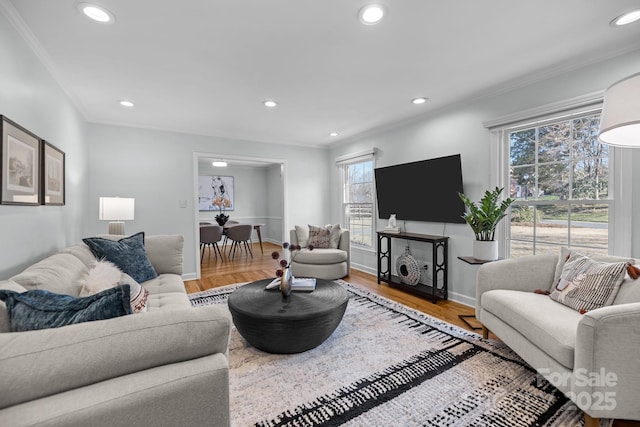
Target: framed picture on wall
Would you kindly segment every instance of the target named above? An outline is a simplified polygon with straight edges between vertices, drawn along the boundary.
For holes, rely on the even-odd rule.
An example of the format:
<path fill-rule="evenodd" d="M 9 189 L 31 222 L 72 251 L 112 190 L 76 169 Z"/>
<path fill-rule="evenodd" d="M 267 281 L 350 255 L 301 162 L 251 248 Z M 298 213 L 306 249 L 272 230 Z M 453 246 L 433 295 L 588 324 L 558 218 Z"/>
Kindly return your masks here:
<path fill-rule="evenodd" d="M 230 176 L 220 176 L 216 175 L 212 176 L 208 175 L 204 176 L 199 176 L 199 211 L 214 211 L 225 212 L 234 210 L 234 177 Z"/>
<path fill-rule="evenodd" d="M 65 153 L 46 141 L 42 141 L 42 163 L 43 163 L 41 184 L 42 192 L 41 201 L 46 205 L 65 205 Z"/>
<path fill-rule="evenodd" d="M 0 148 L 1 158 L 0 172 L 1 176 L 1 203 L 19 205 L 40 205 L 40 172 L 41 152 L 40 148 L 41 142 L 37 136 L 4 116 L 1 116 L 0 124 L 2 136 L 2 143 Z"/>

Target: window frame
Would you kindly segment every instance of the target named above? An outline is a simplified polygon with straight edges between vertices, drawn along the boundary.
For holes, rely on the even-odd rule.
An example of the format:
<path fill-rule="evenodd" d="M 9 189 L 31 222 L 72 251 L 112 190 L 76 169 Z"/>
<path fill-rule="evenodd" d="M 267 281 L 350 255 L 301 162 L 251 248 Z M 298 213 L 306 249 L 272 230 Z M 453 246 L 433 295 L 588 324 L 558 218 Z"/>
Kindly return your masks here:
<path fill-rule="evenodd" d="M 597 92 L 506 116 L 489 122 L 485 122 L 484 126 L 491 132 L 491 189 L 495 186 L 509 188 L 510 147 L 509 134 L 515 131 L 522 130 L 552 122 L 567 120 L 590 114 L 597 114 L 602 110 L 603 92 Z M 630 256 L 631 250 L 631 236 L 628 232 L 631 226 L 631 181 L 630 176 L 632 169 L 631 155 L 619 147 L 609 146 L 609 191 L 608 246 L 609 255 Z M 510 209 L 508 215 L 497 227 L 496 238 L 499 242 L 500 257 L 505 258 L 509 256 L 509 246 L 511 215 Z M 603 204 L 604 200 L 588 201 L 588 204 Z M 570 204 L 583 204 L 574 199 Z M 541 201 L 536 204 L 550 204 L 547 202 Z"/>
<path fill-rule="evenodd" d="M 371 226 L 369 231 L 369 235 L 371 242 L 371 246 L 353 241 L 354 233 L 350 232 L 350 244 L 355 248 L 366 251 L 374 251 L 376 246 L 375 236 L 376 220 L 375 214 L 376 210 L 375 179 L 373 171 L 375 168 L 375 149 L 343 156 L 336 159 L 336 164 L 339 169 L 341 191 L 340 192 L 340 207 L 341 205 L 340 220 L 341 226 L 348 229 L 350 228 L 347 210 L 348 205 L 352 205 L 353 203 L 346 202 L 347 190 L 348 184 L 346 171 L 349 166 L 362 163 L 371 162 L 372 177 L 371 182 L 373 193 L 372 192 L 371 211 Z"/>

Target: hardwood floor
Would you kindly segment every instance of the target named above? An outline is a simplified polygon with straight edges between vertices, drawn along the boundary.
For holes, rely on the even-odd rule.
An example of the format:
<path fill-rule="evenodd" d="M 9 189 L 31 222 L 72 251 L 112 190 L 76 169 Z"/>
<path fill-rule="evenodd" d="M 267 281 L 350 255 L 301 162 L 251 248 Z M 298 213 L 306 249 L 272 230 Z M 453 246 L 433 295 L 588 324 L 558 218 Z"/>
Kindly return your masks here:
<path fill-rule="evenodd" d="M 276 263 L 271 257 L 272 251 L 281 251 L 281 247 L 270 243 L 264 242 L 264 255 L 260 250 L 260 246 L 256 243 L 252 244 L 253 258 L 244 252 L 237 253 L 234 259 L 230 260 L 225 253 L 225 259 L 215 258 L 213 251 L 206 250 L 201 267 L 201 280 L 185 281 L 185 287 L 188 293 L 193 293 L 230 284 L 253 281 L 273 277 L 276 269 Z M 344 280 L 361 288 L 403 304 L 430 315 L 478 334 L 480 334 L 480 330 L 473 330 L 457 316 L 461 315 L 474 315 L 474 308 L 452 301 L 440 301 L 436 304 L 421 298 L 390 287 L 386 284 L 377 285 L 377 278 L 373 275 L 352 269 L 349 276 L 345 277 Z M 625 427 L 640 426 L 640 422 L 620 420 L 615 420 L 613 427 Z M 466 319 L 474 326 L 480 326 L 474 318 Z M 497 339 L 492 334 L 490 338 Z"/>
<path fill-rule="evenodd" d="M 281 250 L 280 246 L 269 243 L 263 243 L 264 249 L 264 254 L 261 253 L 259 245 L 257 243 L 252 246 L 253 258 L 243 252 L 236 255 L 234 260 L 216 258 L 212 252 L 206 251 L 201 266 L 201 280 L 185 281 L 185 286 L 188 293 L 193 293 L 220 286 L 236 283 L 253 281 L 273 277 L 276 269 L 276 263 L 271 257 L 272 252 Z M 361 288 L 403 304 L 443 320 L 479 334 L 480 330 L 473 330 L 460 319 L 458 315 L 471 315 L 475 312 L 473 308 L 453 301 L 439 301 L 436 305 L 427 300 L 390 287 L 386 284 L 378 285 L 376 276 L 352 269 L 350 275 L 343 279 L 348 282 Z M 473 325 L 480 325 L 473 319 L 466 319 Z"/>

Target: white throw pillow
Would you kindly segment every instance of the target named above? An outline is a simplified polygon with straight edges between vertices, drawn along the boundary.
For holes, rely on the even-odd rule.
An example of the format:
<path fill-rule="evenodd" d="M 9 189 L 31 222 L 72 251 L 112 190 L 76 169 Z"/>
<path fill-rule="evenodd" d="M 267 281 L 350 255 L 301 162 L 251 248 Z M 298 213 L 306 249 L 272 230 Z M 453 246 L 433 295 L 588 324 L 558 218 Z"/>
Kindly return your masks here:
<path fill-rule="evenodd" d="M 328 224 L 326 227 L 330 229 L 330 238 L 329 247 L 333 249 L 337 249 L 339 247 L 341 231 L 341 228 L 339 224 L 335 224 L 335 225 Z"/>
<path fill-rule="evenodd" d="M 308 227 L 304 226 L 299 226 L 295 225 L 295 231 L 298 242 L 298 244 L 302 247 L 306 247 L 308 246 L 309 236 L 309 231 Z"/>
<path fill-rule="evenodd" d="M 80 297 L 86 297 L 116 286 L 121 279 L 122 273 L 120 269 L 112 263 L 106 260 L 102 260 L 97 262 L 79 282 L 82 287 L 79 294 Z"/>
<path fill-rule="evenodd" d="M 79 295 L 81 297 L 89 296 L 110 288 L 120 285 L 128 284 L 130 287 L 130 300 L 133 313 L 143 312 L 147 311 L 147 306 L 148 291 L 130 276 L 124 273 L 114 264 L 105 260 L 98 261 L 78 283 L 81 287 Z"/>

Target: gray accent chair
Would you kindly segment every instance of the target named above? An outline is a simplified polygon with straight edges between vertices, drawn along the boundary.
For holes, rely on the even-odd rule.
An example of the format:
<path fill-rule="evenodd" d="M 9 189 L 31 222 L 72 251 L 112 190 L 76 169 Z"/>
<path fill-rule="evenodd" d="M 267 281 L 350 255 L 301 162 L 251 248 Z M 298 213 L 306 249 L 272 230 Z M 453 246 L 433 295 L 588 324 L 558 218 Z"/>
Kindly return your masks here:
<path fill-rule="evenodd" d="M 294 245 L 302 245 L 302 249 L 291 263 L 292 272 L 295 277 L 313 277 L 328 280 L 333 280 L 342 278 L 349 275 L 350 267 L 350 235 L 349 230 L 341 229 L 337 248 L 315 248 L 311 251 L 307 250 L 308 234 L 308 228 L 307 230 L 306 241 L 303 235 L 299 240 L 300 226 L 298 230 L 294 229 L 290 230 L 290 243 Z"/>
<path fill-rule="evenodd" d="M 88 322 L 51 329 L 22 332 L 9 332 L 9 320 L 4 303 L 0 301 L 0 426 L 91 426 L 104 427 L 132 425 L 179 426 L 230 425 L 228 352 L 231 318 L 226 306 L 218 305 L 195 308 L 191 306 L 181 277 L 183 269 L 183 236 L 146 236 L 145 247 L 148 256 L 159 276 L 142 284 L 148 291 L 148 311 L 107 320 Z M 0 281 L 0 288 L 21 292 L 31 289 L 40 289 L 77 296 L 81 288 L 78 281 L 96 261 L 88 247 L 82 243 L 65 249 L 38 262 L 7 281 Z M 102 236 L 117 239 L 124 236 Z"/>
<path fill-rule="evenodd" d="M 552 300 L 547 295 L 537 294 L 534 290 L 552 290 L 559 256 L 550 254 L 523 257 L 484 264 L 479 268 L 477 276 L 476 317 L 482 323 L 484 338 L 491 331 L 550 382 L 569 397 L 586 415 L 586 426 L 598 425 L 598 418 L 640 420 L 640 359 L 638 355 L 640 348 L 640 281 L 626 277 L 612 305 L 589 311 L 583 314 Z M 591 256 L 598 261 L 615 262 L 630 260 L 626 258 L 603 256 Z"/>

